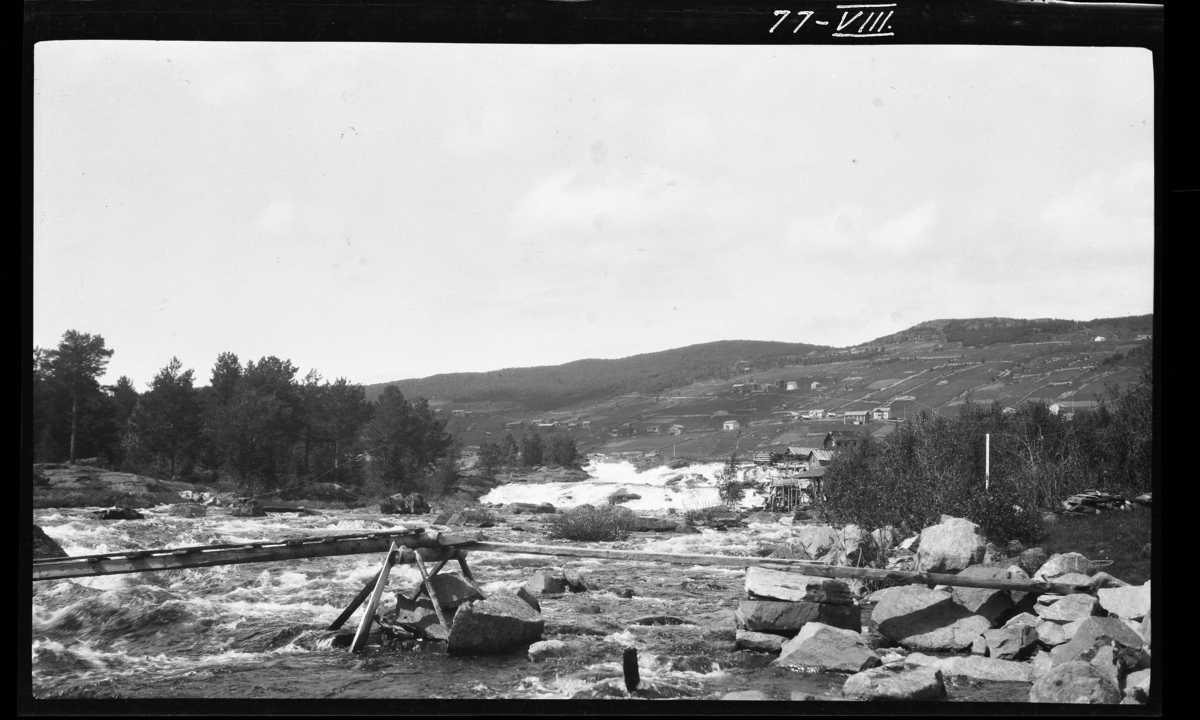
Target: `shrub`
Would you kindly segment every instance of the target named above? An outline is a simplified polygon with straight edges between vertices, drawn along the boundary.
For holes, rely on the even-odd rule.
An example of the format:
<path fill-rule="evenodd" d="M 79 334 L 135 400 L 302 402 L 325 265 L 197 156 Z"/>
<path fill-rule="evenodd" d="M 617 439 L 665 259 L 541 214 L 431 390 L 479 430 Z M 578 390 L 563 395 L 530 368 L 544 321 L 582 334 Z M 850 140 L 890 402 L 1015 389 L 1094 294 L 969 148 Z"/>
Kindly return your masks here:
<path fill-rule="evenodd" d="M 723 505 L 718 505 L 694 509 L 690 508 L 685 510 L 684 517 L 685 521 L 690 523 L 709 522 L 718 518 L 725 518 L 730 516 L 729 508 Z"/>
<path fill-rule="evenodd" d="M 490 522 L 495 523 L 498 518 L 490 510 L 479 505 L 472 505 L 461 509 L 457 512 L 462 515 L 465 522 L 476 523 Z"/>
<path fill-rule="evenodd" d="M 1040 514 L 1036 509 L 1022 507 L 1016 494 L 1010 489 L 1001 486 L 992 488 L 989 492 L 978 493 L 969 497 L 959 513 L 963 517 L 979 525 L 987 538 L 993 543 L 1002 546 L 1015 539 L 1027 545 L 1035 544 L 1043 538 L 1044 532 Z"/>
<path fill-rule="evenodd" d="M 553 539 L 562 539 L 578 541 L 614 541 L 623 540 L 628 537 L 632 529 L 632 513 L 626 509 L 612 506 L 598 508 L 589 506 L 584 506 L 553 516 L 548 524 L 548 536 Z"/>

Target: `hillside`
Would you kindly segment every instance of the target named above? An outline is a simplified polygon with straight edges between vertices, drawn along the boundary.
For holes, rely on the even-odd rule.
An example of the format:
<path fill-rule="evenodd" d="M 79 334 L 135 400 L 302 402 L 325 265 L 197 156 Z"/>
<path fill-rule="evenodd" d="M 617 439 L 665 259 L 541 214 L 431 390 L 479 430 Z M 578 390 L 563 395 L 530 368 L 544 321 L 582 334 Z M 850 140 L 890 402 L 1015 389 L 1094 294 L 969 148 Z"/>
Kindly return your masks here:
<path fill-rule="evenodd" d="M 805 356 L 830 349 L 817 345 L 758 341 L 721 341 L 612 360 L 586 359 L 555 366 L 508 368 L 489 372 L 441 374 L 421 379 L 412 379 L 366 386 L 367 399 L 374 400 L 386 385 L 394 385 L 409 397 L 424 396 L 432 401 L 512 403 L 531 410 L 549 410 L 626 394 L 655 394 L 677 387 L 714 379 L 728 379 L 744 369 L 768 369 L 801 362 Z"/>
<path fill-rule="evenodd" d="M 799 344 L 731 341 L 705 344 L 616 360 L 583 360 L 559 366 L 442 375 L 394 383 L 409 397 L 426 396 L 451 430 L 467 447 L 511 433 L 568 432 L 583 452 L 638 453 L 654 452 L 711 459 L 761 450 L 779 451 L 790 445 L 818 447 L 831 429 L 886 434 L 899 421 L 924 411 L 954 417 L 966 399 L 1010 407 L 1031 401 L 1092 400 L 1105 399 L 1108 387 L 1134 383 L 1151 353 L 1152 316 L 1083 321 L 998 319 L 933 320 L 856 347 L 840 349 Z M 872 420 L 863 425 L 847 424 L 844 412 L 888 408 L 889 420 Z M 836 413 L 836 418 L 808 419 L 801 416 L 816 409 Z M 368 387 L 368 397 L 376 397 L 384 385 Z M 738 420 L 737 430 L 723 430 L 727 420 Z"/>

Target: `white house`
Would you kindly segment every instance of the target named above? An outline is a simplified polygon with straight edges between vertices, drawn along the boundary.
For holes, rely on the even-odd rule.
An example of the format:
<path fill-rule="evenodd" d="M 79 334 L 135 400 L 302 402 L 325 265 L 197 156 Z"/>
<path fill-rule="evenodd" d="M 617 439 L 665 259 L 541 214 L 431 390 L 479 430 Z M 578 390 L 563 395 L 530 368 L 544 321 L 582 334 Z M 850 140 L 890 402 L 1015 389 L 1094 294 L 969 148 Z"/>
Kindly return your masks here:
<path fill-rule="evenodd" d="M 731 431 L 740 429 L 740 423 L 736 420 L 728 420 L 723 423 L 722 429 L 726 431 Z"/>
<path fill-rule="evenodd" d="M 886 420 L 890 419 L 890 407 L 883 406 L 872 409 L 872 417 L 877 420 Z"/>
<path fill-rule="evenodd" d="M 815 381 L 811 383 L 810 389 L 817 389 L 820 383 Z"/>
<path fill-rule="evenodd" d="M 1096 342 L 1106 341 L 1106 338 L 1102 336 L 1096 336 L 1094 340 Z"/>
<path fill-rule="evenodd" d="M 786 384 L 786 390 L 791 391 L 798 389 L 798 382 L 794 381 L 788 381 Z"/>
<path fill-rule="evenodd" d="M 862 424 L 866 422 L 869 415 L 869 411 L 846 411 L 844 414 L 844 419 L 857 424 Z"/>

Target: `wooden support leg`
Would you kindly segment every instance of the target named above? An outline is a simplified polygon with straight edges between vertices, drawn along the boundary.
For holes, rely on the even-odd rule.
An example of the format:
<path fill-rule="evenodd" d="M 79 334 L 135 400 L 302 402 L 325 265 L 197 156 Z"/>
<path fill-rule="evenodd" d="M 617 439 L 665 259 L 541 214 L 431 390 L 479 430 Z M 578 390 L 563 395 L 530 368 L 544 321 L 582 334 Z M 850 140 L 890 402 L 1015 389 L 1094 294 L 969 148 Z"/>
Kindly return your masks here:
<path fill-rule="evenodd" d="M 424 564 L 419 553 L 415 553 L 416 564 L 422 576 L 425 588 L 429 596 L 438 619 L 441 625 L 449 632 L 451 625 L 447 622 L 435 593 L 430 579 L 431 575 L 427 574 Z"/>
<path fill-rule="evenodd" d="M 333 631 L 340 629 L 343 625 L 358 608 L 367 598 L 375 587 L 379 577 L 379 571 L 367 582 L 354 599 L 332 624 L 327 629 Z"/>
<path fill-rule="evenodd" d="M 463 575 L 469 582 L 476 583 L 466 561 L 466 554 L 464 551 L 456 549 L 454 552 L 455 559 L 457 560 Z"/>
<path fill-rule="evenodd" d="M 379 573 L 374 590 L 367 605 L 363 619 L 356 634 L 351 647 L 351 652 L 358 652 L 365 646 L 380 598 L 386 585 L 390 570 L 396 560 L 397 552 L 397 544 L 393 541 Z"/>

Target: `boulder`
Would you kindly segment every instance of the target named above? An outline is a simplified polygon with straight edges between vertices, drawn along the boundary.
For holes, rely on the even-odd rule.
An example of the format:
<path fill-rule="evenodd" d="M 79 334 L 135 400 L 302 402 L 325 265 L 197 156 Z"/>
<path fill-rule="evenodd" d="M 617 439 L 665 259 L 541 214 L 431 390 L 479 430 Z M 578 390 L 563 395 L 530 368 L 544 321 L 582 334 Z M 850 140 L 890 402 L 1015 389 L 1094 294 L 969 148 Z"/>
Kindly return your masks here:
<path fill-rule="evenodd" d="M 986 542 L 978 525 L 967 520 L 959 518 L 947 518 L 942 523 L 925 528 L 921 533 L 918 554 L 918 567 L 925 572 L 954 572 L 963 570 L 970 565 L 982 562 L 986 546 Z"/>
<path fill-rule="evenodd" d="M 970 655 L 987 656 L 988 654 L 988 647 L 986 639 L 982 634 L 974 640 L 971 645 L 970 650 Z"/>
<path fill-rule="evenodd" d="M 504 507 L 506 511 L 513 514 L 552 514 L 556 512 L 555 506 L 548 502 L 539 504 L 529 503 L 513 502 Z"/>
<path fill-rule="evenodd" d="M 456 654 L 489 654 L 502 653 L 523 645 L 528 645 L 540 640 L 545 624 L 541 616 L 524 601 L 511 592 L 498 591 L 486 599 L 465 604 L 457 610 L 448 638 L 448 652 Z"/>
<path fill-rule="evenodd" d="M 578 570 L 567 568 L 563 570 L 562 578 L 564 584 L 569 591 L 573 593 L 579 593 L 586 592 L 590 589 L 589 585 L 584 577 Z"/>
<path fill-rule="evenodd" d="M 440 573 L 432 578 L 431 582 L 440 605 L 443 609 L 454 609 L 467 602 L 484 599 L 485 595 L 475 585 L 457 573 Z"/>
<path fill-rule="evenodd" d="M 1151 647 L 1151 615 L 1147 614 L 1141 625 L 1141 636 L 1143 639 L 1145 647 L 1149 650 Z"/>
<path fill-rule="evenodd" d="M 738 627 L 758 632 L 770 632 L 791 637 L 800 631 L 806 623 L 816 622 L 857 632 L 861 632 L 861 618 L 860 607 L 853 605 L 834 605 L 821 603 L 745 600 L 740 602 L 735 617 Z"/>
<path fill-rule="evenodd" d="M 526 582 L 523 587 L 527 592 L 535 596 L 542 595 L 555 595 L 564 593 L 566 589 L 564 581 L 561 572 L 557 573 L 550 571 L 540 571 L 532 576 L 529 581 Z"/>
<path fill-rule="evenodd" d="M 626 488 L 622 488 L 608 495 L 607 500 L 609 504 L 618 504 L 629 501 L 640 499 L 642 497 L 638 494 L 629 492 Z"/>
<path fill-rule="evenodd" d="M 1101 607 L 1111 614 L 1121 618 L 1139 619 L 1149 615 L 1151 597 L 1149 580 L 1144 585 L 1115 588 L 1103 588 L 1098 591 L 1098 600 Z"/>
<path fill-rule="evenodd" d="M 983 616 L 994 623 L 1000 615 L 1014 607 L 1015 603 L 1024 597 L 1025 593 L 983 588 L 957 587 L 952 588 L 952 595 L 955 601 L 972 612 Z M 1007 580 L 1028 580 L 1029 576 L 1017 565 L 973 565 L 961 571 L 958 576 L 984 579 Z"/>
<path fill-rule="evenodd" d="M 978 656 L 963 656 L 937 657 L 919 653 L 912 653 L 905 658 L 905 664 L 940 670 L 945 676 L 960 676 L 980 680 L 998 682 L 1032 682 L 1041 674 L 1028 663 Z"/>
<path fill-rule="evenodd" d="M 540 604 L 535 596 L 523 586 L 516 591 L 517 596 L 528 604 L 531 608 L 540 613 Z"/>
<path fill-rule="evenodd" d="M 39 526 L 33 524 L 31 534 L 32 532 L 33 559 L 40 559 L 64 557 L 68 557 L 68 553 L 52 538 L 47 535 Z"/>
<path fill-rule="evenodd" d="M 741 629 L 737 629 L 735 637 L 735 648 L 739 650 L 745 650 L 758 652 L 779 653 L 787 638 L 776 634 L 755 632 Z"/>
<path fill-rule="evenodd" d="M 679 522 L 665 518 L 646 517 L 636 516 L 632 518 L 631 530 L 637 532 L 651 532 L 674 531 Z"/>
<path fill-rule="evenodd" d="M 1039 650 L 1031 659 L 1029 662 L 1030 665 L 1039 676 L 1049 671 L 1053 666 L 1053 662 L 1051 653 L 1045 650 Z"/>
<path fill-rule="evenodd" d="M 1048 559 L 1046 552 L 1041 547 L 1035 547 L 1022 551 L 1016 559 L 1017 564 L 1029 575 L 1033 575 Z"/>
<path fill-rule="evenodd" d="M 89 513 L 89 517 L 98 520 L 135 520 L 145 518 L 142 514 L 128 507 L 112 508 Z"/>
<path fill-rule="evenodd" d="M 393 615 L 394 623 L 410 625 L 422 631 L 427 630 L 433 626 L 441 626 L 431 600 L 427 597 L 422 597 L 415 601 L 410 599 L 407 593 L 397 593 L 397 606 Z"/>
<path fill-rule="evenodd" d="M 941 671 L 933 668 L 921 668 L 896 672 L 889 669 L 880 668 L 861 672 L 850 676 L 843 687 L 843 694 L 848 697 L 864 700 L 898 700 L 907 701 L 943 699 L 947 694 Z"/>
<path fill-rule="evenodd" d="M 1008 619 L 1005 623 L 1003 627 L 1008 628 L 1017 626 L 1026 625 L 1035 629 L 1043 621 L 1035 615 L 1023 612 Z"/>
<path fill-rule="evenodd" d="M 1036 612 L 1041 618 L 1058 622 L 1069 622 L 1083 619 L 1097 614 L 1099 610 L 1099 605 L 1095 597 L 1080 593 L 1062 596 L 1043 595 L 1039 597 L 1036 606 Z"/>
<path fill-rule="evenodd" d="M 1123 687 L 1127 672 L 1137 666 L 1137 659 L 1130 653 L 1123 652 L 1112 644 L 1106 644 L 1096 648 L 1094 655 L 1090 662 L 1095 667 L 1118 688 Z"/>
<path fill-rule="evenodd" d="M 992 626 L 987 618 L 973 613 L 953 601 L 950 594 L 918 586 L 909 585 L 889 589 L 872 613 L 872 617 L 883 635 L 907 648 L 926 650 L 966 650 L 979 635 Z"/>
<path fill-rule="evenodd" d="M 1075 661 L 1061 664 L 1053 668 L 1034 683 L 1030 691 L 1029 701 L 1037 703 L 1112 704 L 1120 703 L 1122 695 L 1119 689 L 1096 668 L 1087 662 Z"/>
<path fill-rule="evenodd" d="M 192 518 L 205 517 L 207 512 L 206 506 L 195 503 L 182 503 L 180 504 L 171 505 L 168 513 L 170 516 Z"/>
<path fill-rule="evenodd" d="M 758 567 L 750 567 L 746 569 L 745 587 L 748 598 L 792 602 L 800 601 L 844 605 L 853 604 L 853 597 L 847 584 L 839 580 L 816 577 Z"/>
<path fill-rule="evenodd" d="M 261 503 L 257 500 L 252 498 L 245 498 L 239 500 L 229 513 L 233 517 L 265 517 L 267 514 Z"/>
<path fill-rule="evenodd" d="M 771 663 L 775 665 L 815 668 L 840 671 L 857 672 L 877 666 L 881 663 L 879 656 L 868 647 L 862 635 L 858 632 L 811 621 L 803 627 L 795 637 L 782 644 L 779 657 Z"/>
<path fill-rule="evenodd" d="M 1039 637 L 1035 627 L 1025 624 L 1008 627 L 987 630 L 982 634 L 988 649 L 987 656 L 1003 660 L 1023 660 L 1030 656 L 1036 650 Z"/>
<path fill-rule="evenodd" d="M 680 522 L 674 527 L 674 532 L 682 534 L 701 534 L 702 531 L 684 522 Z"/>
<path fill-rule="evenodd" d="M 535 662 L 540 662 L 550 658 L 566 657 L 572 654 L 573 648 L 565 642 L 558 640 L 543 640 L 531 644 L 528 649 L 528 656 L 530 661 Z"/>
<path fill-rule="evenodd" d="M 1118 618 L 1098 617 L 1089 617 L 1083 621 L 1068 642 L 1053 649 L 1052 654 L 1055 665 L 1078 660 L 1090 661 L 1094 656 L 1095 650 L 1101 645 L 1113 643 L 1133 651 L 1134 661 L 1140 659 L 1140 651 L 1143 645 L 1141 637 Z"/>
<path fill-rule="evenodd" d="M 779 515 L 770 512 L 760 511 L 749 515 L 743 520 L 747 524 L 775 524 L 780 520 Z"/>
<path fill-rule="evenodd" d="M 793 527 L 793 536 L 789 543 L 802 545 L 810 557 L 819 557 L 827 553 L 839 541 L 836 532 L 830 527 L 826 525 L 802 525 Z"/>
<path fill-rule="evenodd" d="M 1147 703 L 1149 696 L 1151 677 L 1151 669 L 1134 671 L 1125 677 L 1124 693 L 1126 699 L 1131 699 L 1138 703 Z"/>
<path fill-rule="evenodd" d="M 870 534 L 857 525 L 851 524 L 842 528 L 837 534 L 838 541 L 826 555 L 827 560 L 832 564 L 854 567 L 862 566 L 874 559 L 878 554 L 877 548 Z"/>
<path fill-rule="evenodd" d="M 1080 573 L 1089 576 L 1095 574 L 1096 568 L 1086 557 L 1079 553 L 1073 552 L 1062 554 L 1053 554 L 1033 575 L 1035 580 L 1050 581 L 1069 573 Z"/>

